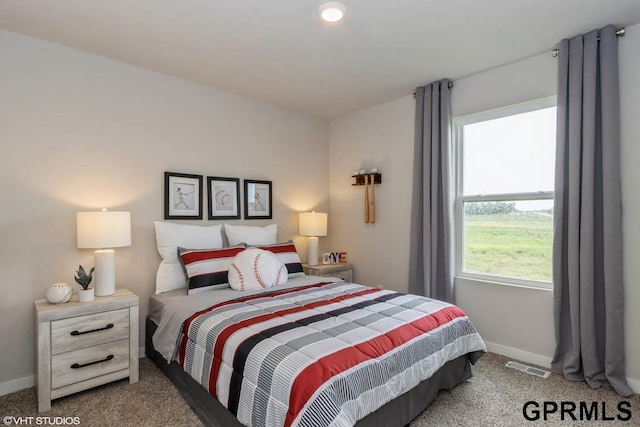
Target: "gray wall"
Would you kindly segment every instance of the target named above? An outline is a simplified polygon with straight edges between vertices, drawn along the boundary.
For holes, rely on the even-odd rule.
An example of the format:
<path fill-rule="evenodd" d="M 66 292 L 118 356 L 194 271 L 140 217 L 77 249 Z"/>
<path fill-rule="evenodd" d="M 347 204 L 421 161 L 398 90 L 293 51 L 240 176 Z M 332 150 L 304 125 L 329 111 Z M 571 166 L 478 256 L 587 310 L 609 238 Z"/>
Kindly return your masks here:
<path fill-rule="evenodd" d="M 140 295 L 141 324 L 147 313 L 149 295 L 155 290 L 155 273 L 159 262 L 152 221 L 163 219 L 163 171 L 171 171 L 217 176 L 273 180 L 273 221 L 278 223 L 280 240 L 294 238 L 303 258 L 306 254 L 306 241 L 297 236 L 297 212 L 309 209 L 328 211 L 328 123 L 306 115 L 39 40 L 0 30 L 2 62 L 0 69 L 0 199 L 3 205 L 0 214 L 0 266 L 2 297 L 0 301 L 0 392 L 32 385 L 34 369 L 34 335 L 33 300 L 43 297 L 49 284 L 59 281 L 69 282 L 78 290 L 72 277 L 78 264 L 93 265 L 93 251 L 76 249 L 75 212 L 102 207 L 132 211 L 132 247 L 116 249 L 117 283 Z M 252 225 L 263 225 L 271 221 L 248 221 Z M 210 221 L 187 221 L 195 225 Z"/>
<path fill-rule="evenodd" d="M 356 281 L 378 285 L 406 292 L 408 281 L 408 250 L 411 195 L 411 176 L 415 105 L 414 100 L 408 96 L 333 120 L 330 124 L 330 182 L 331 224 L 328 243 L 336 250 L 347 251 L 355 266 Z M 554 345 L 552 310 L 552 292 L 524 287 L 498 285 L 493 283 L 456 279 L 456 301 L 468 314 L 493 351 L 547 366 L 552 356 Z M 622 166 L 625 250 L 625 292 L 627 302 L 625 324 L 627 355 L 627 375 L 635 391 L 640 393 L 640 337 L 633 329 L 640 323 L 640 311 L 633 308 L 640 300 L 640 288 L 636 285 L 640 272 L 640 224 L 640 193 L 636 190 L 640 179 L 640 144 L 640 124 L 637 119 L 640 100 L 640 25 L 627 28 L 627 34 L 620 42 L 620 66 L 622 113 Z M 453 116 L 460 116 L 554 95 L 556 91 L 556 61 L 549 52 L 456 80 L 452 95 Z M 363 224 L 363 187 L 351 187 L 349 175 L 362 166 L 380 168 L 384 182 L 376 188 L 378 215 L 377 224 Z"/>

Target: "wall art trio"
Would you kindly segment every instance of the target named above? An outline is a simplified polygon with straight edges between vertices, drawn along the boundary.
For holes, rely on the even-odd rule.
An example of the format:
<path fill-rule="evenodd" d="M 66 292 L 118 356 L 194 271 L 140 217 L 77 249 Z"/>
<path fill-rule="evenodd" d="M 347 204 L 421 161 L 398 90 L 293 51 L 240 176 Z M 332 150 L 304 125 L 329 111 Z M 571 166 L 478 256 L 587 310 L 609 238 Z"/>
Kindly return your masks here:
<path fill-rule="evenodd" d="M 164 172 L 165 190 L 164 219 L 203 219 L 203 176 L 171 172 Z M 208 220 L 217 220 L 240 219 L 241 215 L 240 201 L 241 197 L 239 178 L 216 177 L 208 176 L 206 180 L 208 201 Z M 244 207 L 244 219 L 272 219 L 272 181 L 244 179 L 243 203 Z"/>

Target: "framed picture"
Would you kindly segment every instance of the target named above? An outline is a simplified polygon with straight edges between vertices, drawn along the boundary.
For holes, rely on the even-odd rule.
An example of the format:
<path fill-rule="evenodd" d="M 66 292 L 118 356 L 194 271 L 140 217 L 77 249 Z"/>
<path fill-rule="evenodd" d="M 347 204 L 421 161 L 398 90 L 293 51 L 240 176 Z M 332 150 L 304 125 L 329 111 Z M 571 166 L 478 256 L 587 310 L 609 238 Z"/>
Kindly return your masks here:
<path fill-rule="evenodd" d="M 270 181 L 244 180 L 244 219 L 272 219 L 272 182 Z"/>
<path fill-rule="evenodd" d="M 202 212 L 201 208 L 202 202 L 202 183 L 203 179 L 202 175 L 194 175 L 169 172 L 165 172 L 165 209 L 164 219 L 202 219 Z"/>
<path fill-rule="evenodd" d="M 208 220 L 225 219 L 240 219 L 241 214 L 240 209 L 240 186 L 238 178 L 207 177 L 208 203 L 209 203 Z"/>

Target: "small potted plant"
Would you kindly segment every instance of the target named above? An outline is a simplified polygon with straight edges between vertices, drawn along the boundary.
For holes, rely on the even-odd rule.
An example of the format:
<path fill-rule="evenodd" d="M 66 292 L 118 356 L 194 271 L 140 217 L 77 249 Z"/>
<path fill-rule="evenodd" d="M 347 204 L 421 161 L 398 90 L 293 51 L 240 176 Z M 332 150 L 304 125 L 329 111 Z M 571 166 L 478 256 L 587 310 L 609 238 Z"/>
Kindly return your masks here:
<path fill-rule="evenodd" d="M 79 302 L 88 302 L 94 300 L 94 289 L 89 287 L 92 280 L 92 275 L 96 267 L 92 267 L 88 275 L 87 275 L 85 270 L 80 264 L 77 272 L 77 276 L 74 277 L 76 282 L 83 288 L 79 292 Z"/>

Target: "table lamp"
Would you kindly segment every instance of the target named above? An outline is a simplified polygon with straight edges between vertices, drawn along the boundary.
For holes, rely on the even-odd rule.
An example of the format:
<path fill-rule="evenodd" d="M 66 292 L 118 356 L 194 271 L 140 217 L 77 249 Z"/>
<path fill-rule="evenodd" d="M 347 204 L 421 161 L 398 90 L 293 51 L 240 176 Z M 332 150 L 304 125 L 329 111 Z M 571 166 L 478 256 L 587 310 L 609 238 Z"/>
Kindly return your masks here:
<path fill-rule="evenodd" d="M 108 211 L 104 208 L 102 211 L 82 212 L 77 212 L 77 247 L 96 249 L 95 254 L 95 281 L 94 287 L 96 296 L 107 296 L 115 293 L 115 254 L 113 248 L 131 246 L 131 238 L 130 212 L 116 211 Z"/>
<path fill-rule="evenodd" d="M 315 211 L 310 213 L 299 213 L 299 234 L 308 237 L 309 244 L 308 251 L 308 265 L 318 265 L 318 248 L 319 236 L 327 236 L 327 213 L 316 213 Z"/>

